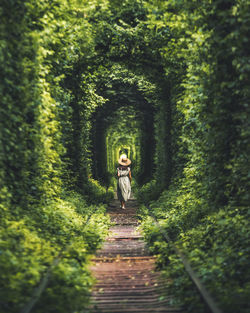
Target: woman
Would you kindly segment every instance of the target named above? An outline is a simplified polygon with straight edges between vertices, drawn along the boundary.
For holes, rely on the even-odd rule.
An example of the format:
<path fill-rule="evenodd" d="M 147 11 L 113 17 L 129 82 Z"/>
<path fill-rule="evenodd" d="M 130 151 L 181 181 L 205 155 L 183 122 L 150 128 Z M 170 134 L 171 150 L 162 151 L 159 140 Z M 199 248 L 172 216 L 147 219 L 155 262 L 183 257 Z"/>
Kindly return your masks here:
<path fill-rule="evenodd" d="M 121 155 L 121 156 L 118 162 L 119 163 L 119 167 L 117 169 L 118 182 L 117 183 L 117 196 L 121 203 L 121 204 L 120 208 L 125 209 L 125 202 L 130 198 L 131 190 L 131 182 L 132 178 L 131 174 L 131 170 L 129 166 L 131 162 L 127 157 L 126 155 Z"/>

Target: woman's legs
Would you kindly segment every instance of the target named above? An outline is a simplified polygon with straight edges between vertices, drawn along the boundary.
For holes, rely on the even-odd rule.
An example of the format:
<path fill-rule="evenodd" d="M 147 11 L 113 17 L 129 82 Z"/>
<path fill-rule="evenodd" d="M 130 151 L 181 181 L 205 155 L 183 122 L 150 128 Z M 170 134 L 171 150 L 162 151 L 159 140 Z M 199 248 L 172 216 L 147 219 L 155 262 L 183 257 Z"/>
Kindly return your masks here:
<path fill-rule="evenodd" d="M 121 201 L 121 208 L 125 209 L 125 201 Z"/>

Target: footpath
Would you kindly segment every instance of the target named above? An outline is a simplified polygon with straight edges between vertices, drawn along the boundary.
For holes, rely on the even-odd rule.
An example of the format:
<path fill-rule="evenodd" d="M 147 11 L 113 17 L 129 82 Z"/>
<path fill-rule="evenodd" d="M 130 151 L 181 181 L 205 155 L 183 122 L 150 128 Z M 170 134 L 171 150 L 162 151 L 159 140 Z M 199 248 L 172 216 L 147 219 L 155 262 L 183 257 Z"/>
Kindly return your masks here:
<path fill-rule="evenodd" d="M 128 200 L 126 210 L 120 209 L 118 200 L 113 200 L 107 211 L 115 225 L 110 228 L 110 235 L 106 240 L 101 250 L 99 250 L 93 260 L 91 270 L 98 281 L 92 293 L 92 299 L 91 312 L 96 313 L 135 313 L 139 312 L 148 313 L 162 312 L 167 313 L 183 313 L 181 309 L 171 306 L 171 296 L 163 296 L 163 290 L 166 295 L 167 282 L 163 281 L 155 268 L 155 257 L 149 254 L 142 236 L 137 229 L 139 222 L 136 217 L 137 204 L 135 200 Z"/>

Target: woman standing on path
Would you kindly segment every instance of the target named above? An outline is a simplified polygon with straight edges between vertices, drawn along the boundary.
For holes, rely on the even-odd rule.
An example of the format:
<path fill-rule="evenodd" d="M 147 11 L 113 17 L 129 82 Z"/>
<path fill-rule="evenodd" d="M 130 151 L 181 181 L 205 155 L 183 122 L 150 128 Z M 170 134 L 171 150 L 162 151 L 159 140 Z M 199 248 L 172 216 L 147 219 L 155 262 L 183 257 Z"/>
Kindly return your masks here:
<path fill-rule="evenodd" d="M 121 203 L 121 204 L 120 208 L 125 209 L 125 202 L 130 198 L 131 190 L 131 182 L 132 178 L 131 174 L 131 170 L 129 166 L 131 162 L 127 157 L 127 156 L 123 154 L 120 158 L 118 162 L 119 163 L 119 167 L 117 169 L 117 174 L 118 178 L 117 185 L 117 196 Z"/>

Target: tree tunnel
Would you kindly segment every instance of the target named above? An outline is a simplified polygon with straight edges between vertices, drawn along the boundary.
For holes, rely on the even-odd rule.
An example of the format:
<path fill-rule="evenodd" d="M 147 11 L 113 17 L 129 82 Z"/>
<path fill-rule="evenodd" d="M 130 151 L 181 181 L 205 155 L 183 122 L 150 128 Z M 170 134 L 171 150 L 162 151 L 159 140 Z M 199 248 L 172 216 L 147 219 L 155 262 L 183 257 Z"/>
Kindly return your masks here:
<path fill-rule="evenodd" d="M 181 0 L 66 0 L 43 1 L 33 0 L 2 0 L 0 6 L 1 31 L 0 62 L 1 81 L 0 132 L 0 279 L 0 312 L 26 312 L 24 305 L 37 301 L 34 312 L 86 312 L 92 284 L 87 262 L 108 234 L 109 221 L 105 215 L 106 206 L 114 197 L 115 172 L 119 156 L 125 152 L 132 161 L 132 175 L 138 183 L 133 190 L 137 202 L 151 207 L 151 213 L 160 219 L 160 225 L 191 262 L 199 276 L 220 303 L 224 313 L 249 313 L 250 275 L 249 261 L 250 182 L 249 178 L 250 98 L 249 77 L 250 67 L 249 22 L 250 2 L 246 0 L 185 1 Z M 159 266 L 180 301 L 190 303 L 190 312 L 205 311 L 193 301 L 196 297 L 174 251 L 159 232 L 158 227 L 144 209 L 139 212 L 143 220 L 143 229 L 152 253 L 159 256 Z M 45 281 L 42 277 L 51 278 L 39 301 L 35 296 Z"/>
<path fill-rule="evenodd" d="M 92 169 L 93 177 L 106 186 L 114 185 L 116 180 L 115 175 L 118 160 L 120 155 L 124 152 L 132 161 L 132 166 L 133 176 L 138 184 L 142 184 L 150 180 L 153 174 L 153 161 L 155 149 L 154 130 L 154 118 L 156 110 L 153 101 L 148 98 L 135 81 L 129 82 L 117 77 L 111 83 L 109 77 L 109 84 L 103 84 L 107 87 L 97 91 L 108 101 L 102 106 L 97 108 L 92 117 L 92 130 L 91 134 L 92 156 Z M 132 73 L 129 74 L 137 77 Z"/>

